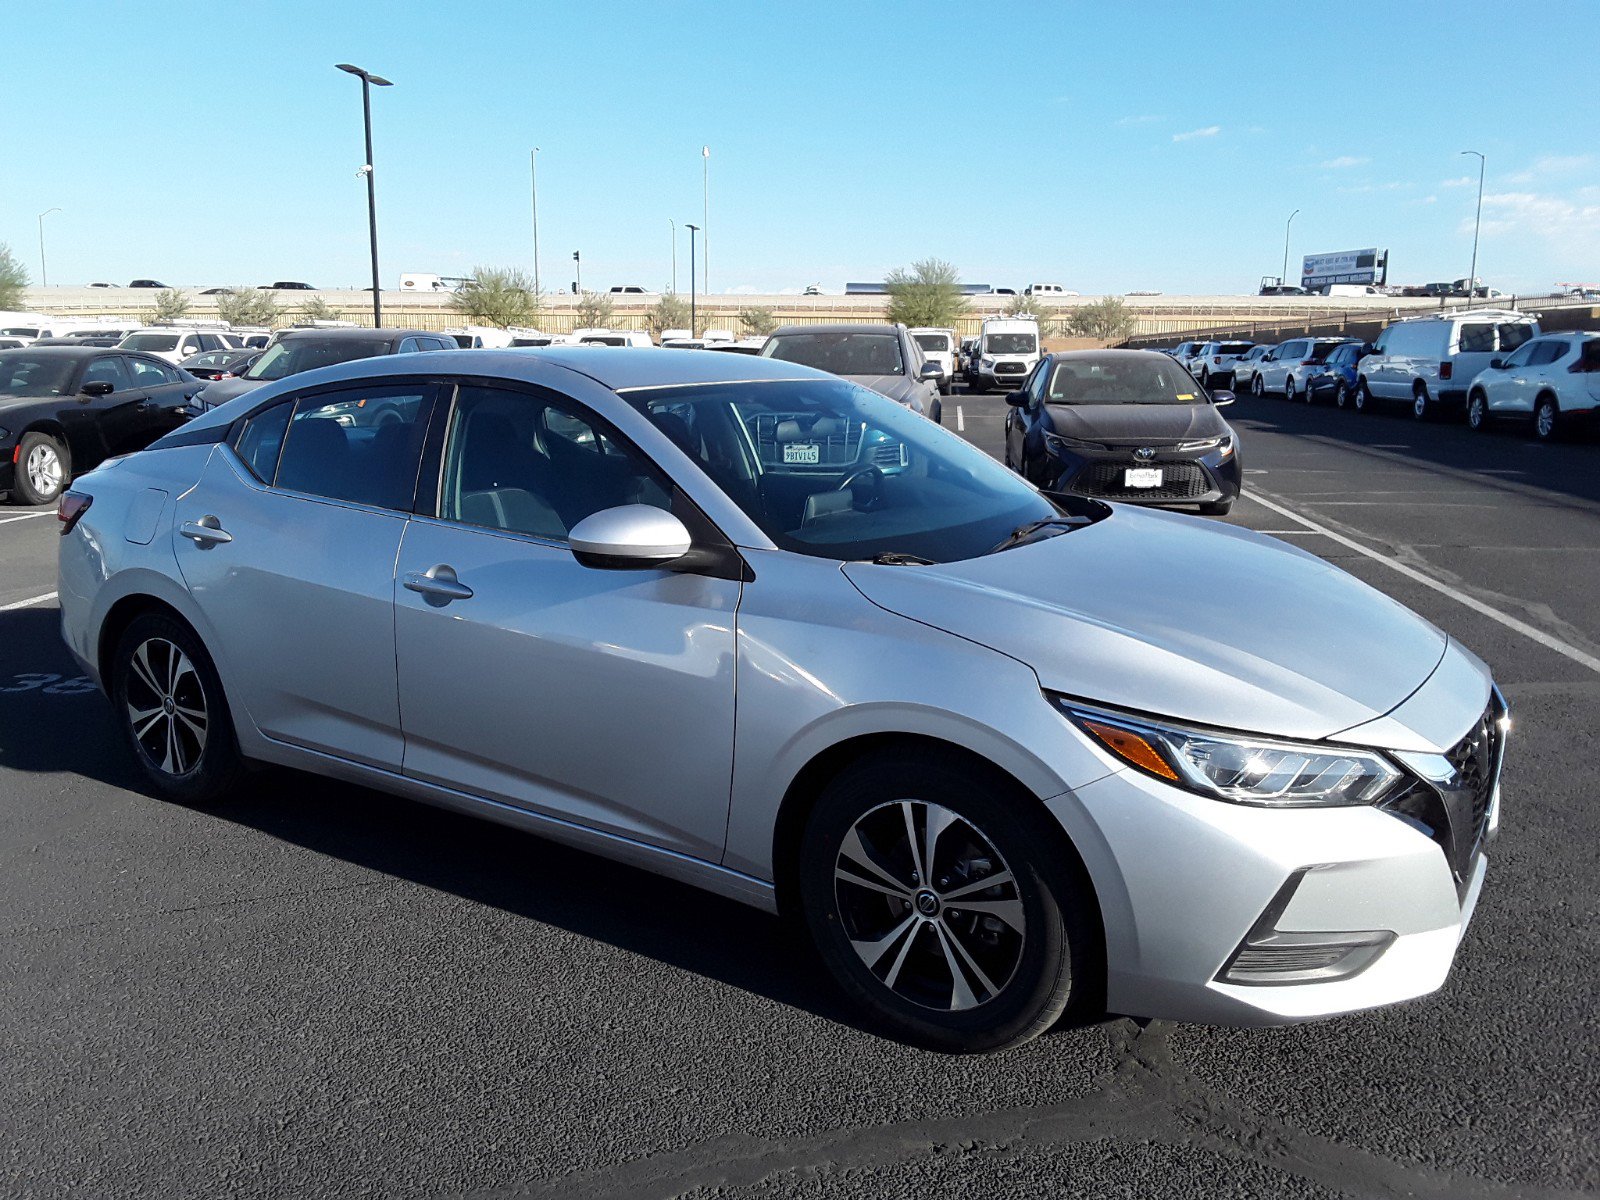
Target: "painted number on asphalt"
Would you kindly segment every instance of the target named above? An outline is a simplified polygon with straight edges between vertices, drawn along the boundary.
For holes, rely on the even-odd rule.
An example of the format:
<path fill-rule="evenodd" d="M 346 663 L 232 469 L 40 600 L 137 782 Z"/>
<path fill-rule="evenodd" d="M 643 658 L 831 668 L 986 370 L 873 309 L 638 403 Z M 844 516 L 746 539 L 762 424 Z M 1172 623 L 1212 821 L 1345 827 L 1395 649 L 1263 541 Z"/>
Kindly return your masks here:
<path fill-rule="evenodd" d="M 0 686 L 0 693 L 15 693 L 37 691 L 44 695 L 67 696 L 83 694 L 95 691 L 95 684 L 86 676 L 66 677 L 53 673 L 22 673 L 11 676 L 10 686 Z"/>

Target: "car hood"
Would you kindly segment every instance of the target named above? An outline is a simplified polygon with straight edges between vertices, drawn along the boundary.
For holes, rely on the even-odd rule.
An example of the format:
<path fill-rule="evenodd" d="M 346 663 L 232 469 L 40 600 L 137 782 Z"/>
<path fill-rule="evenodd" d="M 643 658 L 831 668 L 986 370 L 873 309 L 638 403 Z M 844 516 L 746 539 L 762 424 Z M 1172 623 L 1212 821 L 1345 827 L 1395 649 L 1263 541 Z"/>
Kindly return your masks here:
<path fill-rule="evenodd" d="M 207 384 L 198 395 L 198 400 L 203 408 L 215 407 L 246 393 L 264 386 L 267 381 L 250 380 L 242 377 L 236 377 L 231 379 L 214 381 Z"/>
<path fill-rule="evenodd" d="M 1046 405 L 1047 411 L 1056 432 L 1065 437 L 1088 441 L 1140 443 L 1162 443 L 1213 437 L 1231 431 L 1213 404 Z"/>
<path fill-rule="evenodd" d="M 1383 594 L 1309 553 L 1248 531 L 1180 515 L 1116 506 L 1110 516 L 1093 525 L 973 560 L 923 567 L 847 563 L 844 574 L 867 598 L 884 609 L 995 649 L 1034 668 L 1044 689 L 1103 704 L 1213 726 L 1302 739 L 1327 738 L 1392 711 L 1425 682 L 1443 659 L 1449 641 L 1443 633 Z"/>
<path fill-rule="evenodd" d="M 843 378 L 879 393 L 902 404 L 910 404 L 920 391 L 919 382 L 908 375 L 847 375 Z"/>

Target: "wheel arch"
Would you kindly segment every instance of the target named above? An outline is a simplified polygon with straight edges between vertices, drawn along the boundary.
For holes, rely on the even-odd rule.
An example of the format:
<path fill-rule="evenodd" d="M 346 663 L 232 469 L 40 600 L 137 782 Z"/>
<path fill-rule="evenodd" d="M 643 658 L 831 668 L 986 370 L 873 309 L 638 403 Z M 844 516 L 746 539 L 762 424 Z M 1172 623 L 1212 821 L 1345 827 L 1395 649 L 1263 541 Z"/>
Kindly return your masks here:
<path fill-rule="evenodd" d="M 205 640 L 184 613 L 163 599 L 146 592 L 134 592 L 123 596 L 113 603 L 103 618 L 97 635 L 95 664 L 102 680 L 109 688 L 111 658 L 121 637 L 138 617 L 147 613 L 159 613 L 182 623 L 205 645 Z"/>
<path fill-rule="evenodd" d="M 817 752 L 794 776 L 784 794 L 773 823 L 772 859 L 773 879 L 779 911 L 791 917 L 796 914 L 801 835 L 812 810 L 828 784 L 853 765 L 868 758 L 896 753 L 911 753 L 921 758 L 969 768 L 992 779 L 997 789 L 1011 792 L 1019 802 L 1039 808 L 1060 852 L 1075 869 L 1092 904 L 1091 923 L 1097 935 L 1100 976 L 1104 979 L 1105 929 L 1102 902 L 1095 879 L 1072 836 L 1046 807 L 1045 802 L 1013 773 L 973 749 L 933 735 L 904 732 L 872 732 L 849 737 Z"/>

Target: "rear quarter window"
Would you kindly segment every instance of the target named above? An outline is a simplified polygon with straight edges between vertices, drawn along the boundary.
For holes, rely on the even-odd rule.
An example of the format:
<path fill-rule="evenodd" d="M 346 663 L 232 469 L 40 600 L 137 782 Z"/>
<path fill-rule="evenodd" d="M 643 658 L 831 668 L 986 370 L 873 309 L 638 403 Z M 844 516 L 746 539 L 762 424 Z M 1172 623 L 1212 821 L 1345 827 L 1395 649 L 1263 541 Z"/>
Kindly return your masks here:
<path fill-rule="evenodd" d="M 234 444 L 235 451 L 253 475 L 263 483 L 269 484 L 273 482 L 286 430 L 293 406 L 293 401 L 287 401 L 256 414 L 247 419 Z"/>

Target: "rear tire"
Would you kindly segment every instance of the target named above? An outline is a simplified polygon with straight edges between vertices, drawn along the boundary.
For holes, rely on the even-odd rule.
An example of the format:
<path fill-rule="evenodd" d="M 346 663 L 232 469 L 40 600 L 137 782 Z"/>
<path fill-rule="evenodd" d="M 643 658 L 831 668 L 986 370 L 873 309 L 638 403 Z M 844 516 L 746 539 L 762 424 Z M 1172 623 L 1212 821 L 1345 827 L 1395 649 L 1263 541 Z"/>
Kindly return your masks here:
<path fill-rule="evenodd" d="M 24 434 L 19 442 L 16 454 L 14 490 L 24 503 L 33 505 L 52 504 L 67 487 L 72 477 L 70 450 L 61 442 L 46 432 L 35 430 Z"/>
<path fill-rule="evenodd" d="M 947 1052 L 983 1052 L 1031 1041 L 1069 1011 L 1088 1016 L 1102 1005 L 1103 970 L 1096 902 L 1085 871 L 1044 809 L 1010 783 L 955 756 L 893 751 L 859 761 L 827 785 L 809 818 L 800 845 L 798 888 L 801 911 L 819 953 L 844 991 L 893 1037 Z"/>
<path fill-rule="evenodd" d="M 138 615 L 119 638 L 111 665 L 111 695 L 118 722 L 145 777 L 162 798 L 190 805 L 207 805 L 234 788 L 242 777 L 243 765 L 221 681 L 202 642 L 186 624 L 163 612 Z"/>
<path fill-rule="evenodd" d="M 1559 406 L 1554 396 L 1546 394 L 1539 397 L 1535 404 L 1532 427 L 1533 435 L 1539 441 L 1548 442 L 1556 440 L 1561 432 Z"/>
<path fill-rule="evenodd" d="M 1336 386 L 1335 393 L 1335 403 L 1336 407 L 1342 410 L 1348 408 L 1351 402 L 1351 397 L 1349 387 L 1342 381 Z"/>

